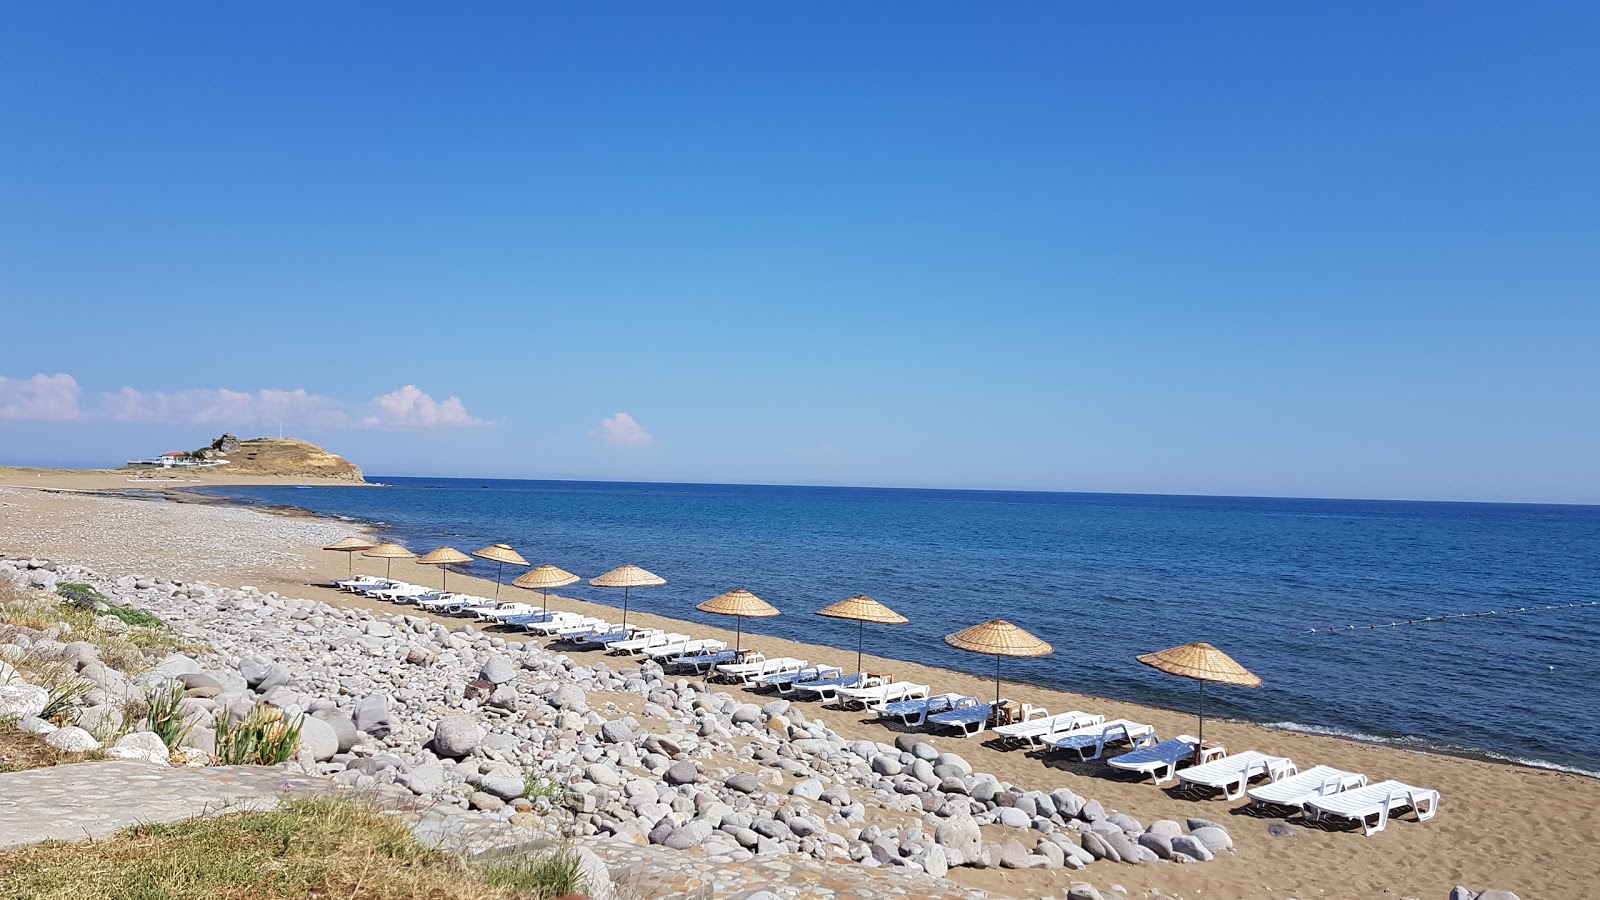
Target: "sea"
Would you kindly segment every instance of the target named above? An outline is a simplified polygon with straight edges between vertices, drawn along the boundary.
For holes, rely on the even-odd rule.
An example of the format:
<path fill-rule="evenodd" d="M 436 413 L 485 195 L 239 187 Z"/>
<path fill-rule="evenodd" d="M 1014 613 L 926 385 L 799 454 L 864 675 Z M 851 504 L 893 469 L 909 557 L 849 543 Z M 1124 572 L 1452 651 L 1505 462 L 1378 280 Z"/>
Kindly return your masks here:
<path fill-rule="evenodd" d="M 1579 506 L 776 486 L 624 483 L 386 477 L 381 488 L 218 487 L 204 490 L 245 504 L 288 505 L 372 525 L 420 554 L 444 544 L 467 552 L 507 542 L 535 564 L 551 563 L 588 578 L 630 562 L 665 577 L 666 586 L 632 591 L 632 608 L 726 627 L 727 620 L 696 611 L 695 605 L 733 588 L 747 588 L 783 611 L 781 617 L 743 622 L 747 632 L 854 649 L 857 624 L 815 616 L 817 609 L 857 594 L 871 595 L 911 619 L 903 626 L 867 626 L 870 653 L 987 675 L 993 660 L 949 648 L 943 635 L 1000 616 L 1053 643 L 1053 656 L 1003 661 L 1003 678 L 1175 709 L 1194 708 L 1198 684 L 1144 667 L 1135 656 L 1196 640 L 1215 644 L 1263 678 L 1260 688 L 1214 686 L 1205 690 L 1208 716 L 1571 771 L 1600 778 L 1600 695 L 1595 688 L 1600 636 L 1600 506 Z M 620 592 L 576 585 L 558 593 L 620 606 Z M 495 578 L 495 563 L 472 563 L 472 573 Z"/>

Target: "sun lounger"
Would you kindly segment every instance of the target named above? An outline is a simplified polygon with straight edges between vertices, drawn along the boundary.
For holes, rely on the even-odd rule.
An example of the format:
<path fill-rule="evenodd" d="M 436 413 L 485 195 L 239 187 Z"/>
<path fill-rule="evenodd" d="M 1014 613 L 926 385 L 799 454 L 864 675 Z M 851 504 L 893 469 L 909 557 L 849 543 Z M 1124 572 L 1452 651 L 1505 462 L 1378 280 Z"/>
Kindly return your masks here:
<path fill-rule="evenodd" d="M 807 665 L 794 672 L 782 672 L 760 677 L 752 681 L 752 686 L 758 689 L 766 687 L 774 687 L 782 694 L 792 693 L 796 684 L 825 680 L 839 676 L 843 673 L 839 667 L 822 665 Z"/>
<path fill-rule="evenodd" d="M 468 608 L 478 620 L 488 622 L 503 621 L 504 618 L 522 615 L 536 615 L 539 611 L 539 607 L 519 602 L 509 602 L 492 606 Z"/>
<path fill-rule="evenodd" d="M 608 649 L 612 654 L 641 655 L 646 651 L 655 647 L 663 646 L 674 641 L 687 641 L 689 636 L 679 633 L 668 633 L 661 629 L 647 629 L 637 632 L 629 639 L 616 642 Z"/>
<path fill-rule="evenodd" d="M 796 682 L 791 685 L 796 694 L 804 695 L 809 699 L 820 699 L 825 702 L 833 698 L 839 689 L 866 686 L 881 680 L 869 674 L 861 673 L 854 673 L 847 675 L 841 675 L 831 678 L 802 682 Z"/>
<path fill-rule="evenodd" d="M 835 698 L 837 707 L 844 709 L 861 708 L 867 710 L 875 710 L 889 703 L 925 698 L 930 690 L 929 685 L 903 681 L 858 687 L 837 689 Z"/>
<path fill-rule="evenodd" d="M 698 639 L 681 642 L 675 642 L 646 650 L 645 655 L 662 662 L 684 656 L 720 651 L 726 647 L 725 642 L 711 639 Z"/>
<path fill-rule="evenodd" d="M 573 627 L 586 622 L 590 628 L 605 621 L 596 617 L 585 617 L 566 612 L 559 612 L 544 616 L 516 617 L 507 621 L 506 625 L 519 628 L 528 633 L 546 635 L 551 635 L 562 629 Z"/>
<path fill-rule="evenodd" d="M 362 576 L 354 578 L 334 581 L 335 586 L 344 591 L 355 592 L 367 587 L 387 587 L 397 584 L 388 579 L 370 576 Z"/>
<path fill-rule="evenodd" d="M 662 664 L 664 669 L 686 669 L 701 673 L 706 672 L 719 664 L 737 661 L 738 655 L 736 651 L 724 649 L 726 645 L 721 641 L 709 643 L 701 649 L 682 655 L 664 660 Z M 721 647 L 715 646 L 722 643 Z"/>
<path fill-rule="evenodd" d="M 1275 781 L 1296 771 L 1293 762 L 1287 758 L 1270 756 L 1253 750 L 1230 755 L 1180 771 L 1177 775 L 1180 786 L 1221 790 L 1228 801 L 1243 798 L 1250 779 L 1264 775 Z"/>
<path fill-rule="evenodd" d="M 995 703 L 981 703 L 973 696 L 964 696 L 956 701 L 950 709 L 927 717 L 926 722 L 936 725 L 954 728 L 961 732 L 961 737 L 966 738 L 978 735 L 984 731 L 992 718 Z"/>
<path fill-rule="evenodd" d="M 1293 809 L 1303 808 L 1310 800 L 1347 790 L 1367 786 L 1367 777 L 1363 774 L 1348 772 L 1324 765 L 1317 765 L 1307 770 L 1281 777 L 1274 781 L 1248 790 L 1247 794 L 1253 806 L 1264 807 L 1283 807 Z"/>
<path fill-rule="evenodd" d="M 1068 732 L 1104 722 L 1104 716 L 1073 711 L 1051 715 L 1041 708 L 1025 707 L 1023 720 L 994 728 L 994 733 L 1005 740 L 1040 747 L 1046 739 L 1055 734 Z"/>
<path fill-rule="evenodd" d="M 718 665 L 717 672 L 733 682 L 747 684 L 756 684 L 762 679 L 775 675 L 797 673 L 810 664 L 807 660 L 790 657 L 779 657 L 771 659 L 747 660 L 742 663 L 730 663 Z"/>
<path fill-rule="evenodd" d="M 618 625 L 606 630 L 576 637 L 572 642 L 577 645 L 577 649 L 609 648 L 609 646 L 617 642 L 629 639 L 636 633 L 631 629 Z"/>
<path fill-rule="evenodd" d="M 955 693 L 942 693 L 919 699 L 911 699 L 888 703 L 875 710 L 880 718 L 899 717 L 904 724 L 915 728 L 924 724 L 928 715 L 951 709 L 963 695 Z"/>
<path fill-rule="evenodd" d="M 538 631 L 544 628 L 550 628 L 545 633 L 551 634 L 557 643 L 568 643 L 575 642 L 590 636 L 622 632 L 622 627 L 601 619 L 585 617 L 576 622 L 555 626 L 553 622 L 548 626 L 530 626 L 527 630 Z"/>
<path fill-rule="evenodd" d="M 1144 739 L 1148 742 L 1125 754 L 1110 759 L 1106 762 L 1114 768 L 1149 776 L 1155 784 L 1160 785 L 1174 778 L 1179 766 L 1194 762 L 1198 739 L 1189 735 L 1183 735 L 1155 744 L 1153 734 Z M 1203 761 L 1224 756 L 1227 750 L 1219 744 L 1206 748 Z"/>
<path fill-rule="evenodd" d="M 1155 735 L 1153 726 L 1124 719 L 1118 719 L 1092 725 L 1073 731 L 1055 734 L 1043 742 L 1050 748 L 1075 750 L 1083 762 L 1101 758 L 1108 744 L 1125 743 L 1134 748 L 1142 741 Z"/>
<path fill-rule="evenodd" d="M 1389 780 L 1307 800 L 1306 806 L 1311 821 L 1322 823 L 1328 816 L 1360 822 L 1367 837 L 1384 829 L 1391 813 L 1410 808 L 1419 822 L 1431 819 L 1437 813 L 1440 795 L 1437 790 L 1418 788 L 1397 781 Z"/>
<path fill-rule="evenodd" d="M 540 612 L 536 611 L 531 613 L 524 613 L 511 615 L 497 616 L 496 619 L 500 624 L 518 627 L 533 624 L 554 621 L 562 617 L 577 618 L 576 614 L 561 612 Z"/>

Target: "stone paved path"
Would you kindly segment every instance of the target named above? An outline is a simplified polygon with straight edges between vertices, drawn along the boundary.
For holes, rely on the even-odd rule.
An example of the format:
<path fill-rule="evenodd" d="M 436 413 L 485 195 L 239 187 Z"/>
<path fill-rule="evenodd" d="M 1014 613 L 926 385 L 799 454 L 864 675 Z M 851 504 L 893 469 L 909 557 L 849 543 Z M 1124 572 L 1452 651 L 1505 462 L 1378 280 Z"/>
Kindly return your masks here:
<path fill-rule="evenodd" d="M 118 830 L 143 822 L 172 822 L 203 815 L 273 807 L 280 795 L 327 792 L 327 780 L 292 775 L 277 769 L 245 767 L 169 767 L 128 760 L 69 764 L 0 775 L 0 850 L 14 849 L 47 840 L 83 840 L 104 838 Z"/>

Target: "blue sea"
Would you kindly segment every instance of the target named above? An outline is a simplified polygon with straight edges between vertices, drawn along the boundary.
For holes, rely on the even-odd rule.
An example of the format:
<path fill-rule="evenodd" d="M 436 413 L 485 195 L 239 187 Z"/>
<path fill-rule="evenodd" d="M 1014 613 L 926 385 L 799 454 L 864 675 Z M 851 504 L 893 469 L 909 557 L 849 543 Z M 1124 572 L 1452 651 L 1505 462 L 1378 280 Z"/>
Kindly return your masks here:
<path fill-rule="evenodd" d="M 868 628 L 869 648 L 882 655 L 977 672 L 991 671 L 988 660 L 948 648 L 941 636 L 989 618 L 1005 617 L 1055 644 L 1054 656 L 1005 662 L 1007 678 L 1170 708 L 1192 709 L 1197 685 L 1139 666 L 1134 655 L 1200 639 L 1216 644 L 1264 679 L 1261 689 L 1217 687 L 1207 690 L 1207 711 L 1223 717 L 1600 774 L 1600 704 L 1592 681 L 1600 653 L 1600 606 L 1505 614 L 1508 609 L 1600 602 L 1600 507 L 849 488 L 384 478 L 385 488 L 216 488 L 210 492 L 249 503 L 284 504 L 367 522 L 420 553 L 446 543 L 467 552 L 491 543 L 508 542 L 535 564 L 551 563 L 589 578 L 624 563 L 636 563 L 668 579 L 668 586 L 632 592 L 635 608 L 710 623 L 694 605 L 735 587 L 746 587 L 784 611 L 782 617 L 744 623 L 751 632 L 853 649 L 857 625 L 812 614 L 827 604 L 864 592 L 909 616 L 909 626 Z M 1491 611 L 1499 614 L 1372 630 L 1367 625 Z M 616 592 L 575 585 L 560 593 L 617 605 Z M 474 563 L 474 572 L 493 577 L 493 563 Z"/>

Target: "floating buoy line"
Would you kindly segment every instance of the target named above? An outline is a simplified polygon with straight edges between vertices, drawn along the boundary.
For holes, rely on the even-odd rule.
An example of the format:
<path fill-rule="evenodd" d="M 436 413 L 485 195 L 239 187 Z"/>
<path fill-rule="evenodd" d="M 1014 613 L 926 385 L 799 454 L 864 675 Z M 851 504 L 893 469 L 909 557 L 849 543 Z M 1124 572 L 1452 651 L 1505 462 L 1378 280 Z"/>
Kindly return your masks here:
<path fill-rule="evenodd" d="M 1329 626 L 1324 628 L 1314 628 L 1298 633 L 1311 634 L 1332 634 L 1393 628 L 1447 621 L 1467 619 L 1477 619 L 1582 608 L 1600 607 L 1600 601 L 1581 602 L 1511 608 L 1481 612 L 1446 614 L 1374 624 Z"/>

